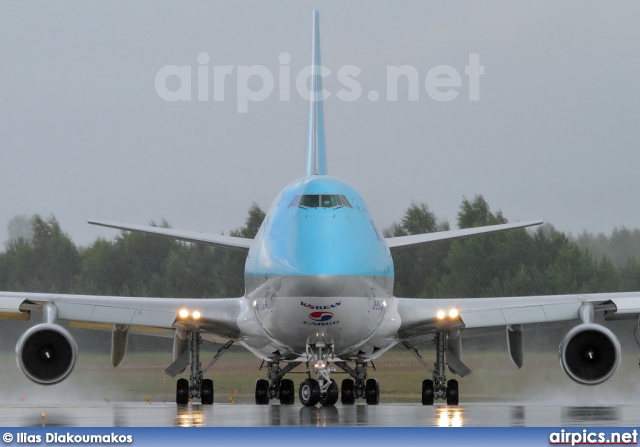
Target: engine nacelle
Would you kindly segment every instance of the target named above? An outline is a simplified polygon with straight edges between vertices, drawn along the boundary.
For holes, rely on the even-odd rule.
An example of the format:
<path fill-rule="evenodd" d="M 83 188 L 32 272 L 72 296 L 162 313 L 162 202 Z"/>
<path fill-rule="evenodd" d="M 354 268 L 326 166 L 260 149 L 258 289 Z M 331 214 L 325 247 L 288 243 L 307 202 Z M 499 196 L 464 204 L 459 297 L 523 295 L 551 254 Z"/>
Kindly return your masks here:
<path fill-rule="evenodd" d="M 50 385 L 57 383 L 65 379 L 72 371 L 75 365 L 77 354 L 77 343 L 68 331 L 59 325 L 45 323 L 30 327 L 20 338 L 16 346 L 16 351 L 18 366 L 29 379 L 39 384 Z"/>
<path fill-rule="evenodd" d="M 607 328 L 598 324 L 589 323 L 578 325 L 569 331 L 560 344 L 559 351 L 561 364 L 566 374 L 573 380 L 581 384 L 590 385 L 600 384 L 612 376 L 620 364 L 621 354 L 621 346 L 616 336 Z"/>

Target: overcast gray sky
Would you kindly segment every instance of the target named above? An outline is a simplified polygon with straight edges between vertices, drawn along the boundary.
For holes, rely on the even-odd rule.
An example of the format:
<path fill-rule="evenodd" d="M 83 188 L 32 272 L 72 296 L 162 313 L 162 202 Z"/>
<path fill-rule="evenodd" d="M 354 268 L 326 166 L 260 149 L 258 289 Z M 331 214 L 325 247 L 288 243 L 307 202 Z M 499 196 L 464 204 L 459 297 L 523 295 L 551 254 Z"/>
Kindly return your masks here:
<path fill-rule="evenodd" d="M 76 242 L 86 246 L 100 235 L 111 238 L 118 232 L 86 225 L 87 217 L 143 224 L 165 218 L 176 228 L 217 233 L 242 226 L 252 200 L 266 210 L 279 190 L 304 173 L 308 102 L 297 95 L 293 79 L 290 101 L 279 101 L 277 89 L 267 100 L 248 104 L 248 113 L 237 113 L 237 66 L 263 65 L 278 79 L 281 52 L 290 53 L 292 78 L 310 62 L 311 9 L 320 10 L 323 65 L 334 73 L 323 81 L 331 95 L 324 103 L 329 173 L 350 182 L 364 197 L 380 228 L 400 219 L 411 201 L 426 202 L 437 215 L 454 224 L 461 198 L 481 194 L 510 220 L 543 219 L 565 232 L 610 232 L 615 226 L 639 227 L 640 113 L 640 2 L 536 1 L 385 2 L 353 1 L 248 1 L 152 2 L 2 2 L 0 37 L 0 242 L 7 238 L 6 225 L 15 214 L 54 214 Z M 192 101 L 164 101 L 155 90 L 155 75 L 166 65 L 193 66 Z M 209 91 L 213 96 L 212 67 L 230 65 L 236 68 L 225 85 L 225 101 L 197 101 L 197 55 L 202 52 L 209 54 Z M 449 65 L 462 74 L 458 97 L 446 103 L 431 98 L 423 85 L 428 72 L 437 65 Z M 420 78 L 419 100 L 408 100 L 406 83 L 401 82 L 397 102 L 386 100 L 387 66 L 415 66 Z M 364 93 L 355 101 L 342 101 L 335 95 L 342 87 L 335 74 L 345 64 L 363 70 L 356 79 Z M 478 54 L 485 73 L 479 80 L 480 101 L 470 101 L 465 67 L 471 54 Z M 381 92 L 378 102 L 367 98 L 370 90 Z M 175 89 L 176 77 L 165 85 Z M 254 77 L 251 88 L 262 86 Z"/>

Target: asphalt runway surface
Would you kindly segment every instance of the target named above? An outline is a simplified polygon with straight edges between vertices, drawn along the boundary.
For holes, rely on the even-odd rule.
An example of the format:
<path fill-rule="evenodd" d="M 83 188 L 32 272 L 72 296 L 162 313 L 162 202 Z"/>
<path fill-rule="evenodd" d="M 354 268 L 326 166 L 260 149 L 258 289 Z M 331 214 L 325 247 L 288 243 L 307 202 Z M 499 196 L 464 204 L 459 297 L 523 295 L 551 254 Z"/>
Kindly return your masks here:
<path fill-rule="evenodd" d="M 82 427 L 224 426 L 228 427 L 289 426 L 385 426 L 389 427 L 416 426 L 434 427 L 443 426 L 494 427 L 520 426 L 640 426 L 640 405 L 589 406 L 556 406 L 543 404 L 491 403 L 474 403 L 451 407 L 444 405 L 425 407 L 419 404 L 382 404 L 378 406 L 357 405 L 349 406 L 322 407 L 282 406 L 278 405 L 260 406 L 245 404 L 215 404 L 211 406 L 196 404 L 178 406 L 172 403 L 128 403 L 116 402 L 89 404 L 51 404 L 8 406 L 0 407 L 0 425 L 7 427 L 75 426 Z"/>

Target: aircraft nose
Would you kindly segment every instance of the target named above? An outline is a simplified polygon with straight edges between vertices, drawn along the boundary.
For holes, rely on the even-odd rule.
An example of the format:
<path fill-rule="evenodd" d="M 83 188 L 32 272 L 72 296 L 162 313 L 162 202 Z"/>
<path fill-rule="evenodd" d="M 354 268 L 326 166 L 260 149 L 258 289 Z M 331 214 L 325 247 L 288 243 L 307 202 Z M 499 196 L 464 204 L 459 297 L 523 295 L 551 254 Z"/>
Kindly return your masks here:
<path fill-rule="evenodd" d="M 306 275 L 336 275 L 359 276 L 374 276 L 384 274 L 388 261 L 388 254 L 385 246 L 379 240 L 370 222 L 359 219 L 355 222 L 344 218 L 337 218 L 334 215 L 302 219 L 298 224 L 294 232 L 290 234 L 290 246 L 296 254 L 288 258 L 295 263 L 295 267 L 299 274 Z"/>

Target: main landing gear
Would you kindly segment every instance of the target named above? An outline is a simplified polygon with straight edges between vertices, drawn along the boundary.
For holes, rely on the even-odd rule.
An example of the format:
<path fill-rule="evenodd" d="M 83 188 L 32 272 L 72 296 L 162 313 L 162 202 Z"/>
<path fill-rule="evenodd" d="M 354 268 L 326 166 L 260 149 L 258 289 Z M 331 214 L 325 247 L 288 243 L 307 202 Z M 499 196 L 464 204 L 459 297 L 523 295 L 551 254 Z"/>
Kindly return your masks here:
<path fill-rule="evenodd" d="M 337 370 L 329 366 L 329 360 L 333 355 L 333 345 L 320 338 L 307 343 L 307 377 L 299 385 L 298 396 L 302 405 L 310 407 L 318 404 L 330 407 L 335 405 L 342 395 L 342 405 L 353 405 L 358 398 L 365 398 L 368 405 L 377 405 L 379 401 L 380 391 L 377 379 L 367 379 L 367 364 L 364 360 L 356 362 L 355 369 L 348 366 L 346 362 L 341 361 L 335 362 L 336 366 L 349 374 L 352 378 L 342 380 L 341 390 L 336 382 L 329 375 Z M 280 368 L 279 360 L 275 359 L 268 362 L 268 379 L 257 379 L 255 389 L 255 402 L 259 405 L 267 405 L 271 399 L 279 399 L 281 405 L 293 405 L 295 398 L 294 382 L 283 377 L 302 362 L 289 362 L 284 368 Z"/>
<path fill-rule="evenodd" d="M 377 379 L 367 379 L 367 363 L 363 361 L 356 361 L 355 369 L 351 368 L 346 362 L 336 362 L 335 364 L 344 371 L 351 375 L 352 379 L 343 379 L 341 389 L 341 403 L 344 405 L 353 405 L 358 398 L 365 398 L 367 405 L 378 405 L 380 394 L 379 383 Z"/>
<path fill-rule="evenodd" d="M 459 390 L 458 381 L 454 379 L 446 380 L 445 365 L 448 365 L 450 371 L 462 377 L 469 375 L 471 371 L 467 366 L 463 364 L 459 357 L 461 349 L 460 339 L 457 332 L 454 338 L 446 332 L 440 332 L 435 335 L 434 341 L 436 348 L 436 360 L 433 368 L 428 366 L 415 347 L 406 342 L 403 343 L 423 366 L 429 370 L 432 374 L 433 379 L 425 379 L 422 383 L 422 405 L 433 405 L 436 399 L 446 399 L 447 405 L 458 405 L 459 401 Z"/>
<path fill-rule="evenodd" d="M 269 380 L 261 379 L 257 379 L 255 387 L 255 401 L 257 405 L 268 405 L 271 399 L 279 399 L 282 405 L 292 405 L 295 401 L 295 389 L 293 381 L 289 379 L 284 379 L 284 375 L 299 365 L 300 362 L 289 362 L 286 367 L 280 369 L 279 361 L 275 360 L 268 363 L 268 376 Z"/>
<path fill-rule="evenodd" d="M 318 404 L 325 406 L 334 406 L 340 398 L 343 405 L 354 405 L 357 399 L 362 398 L 370 405 L 377 405 L 379 401 L 380 391 L 378 379 L 367 379 L 365 362 L 356 362 L 355 370 L 343 362 L 336 362 L 335 365 L 351 375 L 353 379 L 344 379 L 340 387 L 329 375 L 336 370 L 327 366 L 326 360 L 319 360 L 308 364 L 308 377 L 300 383 L 298 394 L 300 402 L 305 406 L 314 406 Z M 257 379 L 255 389 L 255 401 L 257 405 L 268 405 L 271 399 L 279 399 L 281 405 L 292 405 L 295 401 L 295 393 L 293 381 L 282 377 L 301 363 L 299 362 L 288 363 L 286 367 L 281 369 L 278 362 L 269 362 L 269 380 Z M 316 374 L 317 378 L 313 378 L 311 374 Z"/>
<path fill-rule="evenodd" d="M 188 404 L 190 399 L 199 399 L 203 405 L 212 405 L 214 400 L 214 387 L 212 379 L 204 379 L 204 373 L 233 345 L 233 341 L 228 342 L 220 348 L 211 362 L 203 369 L 200 360 L 200 346 L 203 342 L 200 333 L 194 332 L 187 332 L 187 341 L 188 347 L 164 372 L 172 377 L 183 372 L 190 363 L 191 367 L 189 380 L 182 378 L 177 381 L 176 388 L 176 404 Z"/>

